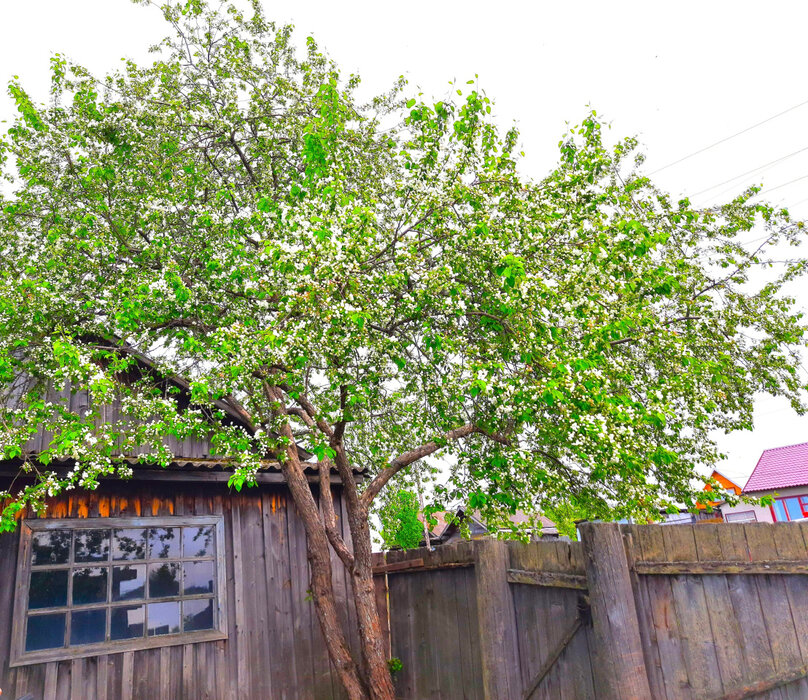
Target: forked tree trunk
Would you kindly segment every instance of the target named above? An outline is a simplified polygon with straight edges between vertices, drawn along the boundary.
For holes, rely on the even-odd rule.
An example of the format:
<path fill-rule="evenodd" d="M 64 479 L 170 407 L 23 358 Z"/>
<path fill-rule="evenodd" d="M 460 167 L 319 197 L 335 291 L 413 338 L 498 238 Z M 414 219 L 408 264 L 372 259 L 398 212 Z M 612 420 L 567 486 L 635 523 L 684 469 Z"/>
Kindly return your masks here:
<path fill-rule="evenodd" d="M 349 509 L 349 524 L 354 545 L 354 565 L 348 573 L 351 581 L 362 657 L 361 664 L 353 658 L 338 616 L 333 584 L 331 551 L 322 517 L 296 454 L 281 467 L 306 532 L 307 554 L 310 566 L 312 598 L 329 656 L 346 691 L 350 700 L 394 700 L 395 694 L 385 652 L 384 638 L 376 605 L 372 571 L 371 542 L 368 520 L 355 508 Z"/>
<path fill-rule="evenodd" d="M 303 518 L 307 533 L 307 549 L 311 572 L 311 589 L 317 615 L 329 655 L 351 700 L 394 700 L 395 694 L 385 652 L 385 641 L 376 604 L 372 568 L 370 532 L 366 520 L 357 531 L 352 530 L 354 545 L 354 569 L 348 572 L 351 581 L 362 657 L 361 665 L 354 659 L 346 642 L 346 635 L 340 624 L 335 601 L 329 544 L 321 520 L 307 511 Z"/>
<path fill-rule="evenodd" d="M 307 555 L 311 573 L 311 590 L 316 612 L 330 659 L 350 700 L 367 700 L 370 696 L 364 678 L 347 644 L 346 636 L 338 617 L 334 592 L 330 551 L 327 537 L 308 483 L 299 465 L 286 462 L 282 469 L 293 498 L 297 511 L 303 522 L 306 533 Z"/>
<path fill-rule="evenodd" d="M 329 655 L 350 700 L 395 700 L 395 693 L 386 657 L 383 634 L 376 605 L 372 571 L 371 540 L 367 505 L 361 502 L 353 475 L 341 441 L 343 427 L 336 431 L 323 422 L 317 422 L 318 428 L 329 437 L 336 454 L 336 465 L 342 479 L 353 552 L 348 552 L 345 542 L 334 532 L 333 521 L 327 529 L 326 522 L 335 519 L 330 492 L 330 462 L 320 464 L 320 483 L 322 512 L 313 494 L 300 461 L 291 428 L 288 422 L 279 431 L 287 440 L 286 459 L 282 461 L 281 468 L 306 532 L 307 554 L 310 566 L 312 598 Z M 356 613 L 362 662 L 358 664 L 346 642 L 347 637 L 338 617 L 333 582 L 331 551 L 332 547 L 348 570 Z M 264 386 L 269 399 L 277 401 L 277 414 L 285 414 L 283 396 L 275 387 Z M 306 401 L 300 405 L 306 413 L 307 423 L 314 425 L 316 412 Z"/>

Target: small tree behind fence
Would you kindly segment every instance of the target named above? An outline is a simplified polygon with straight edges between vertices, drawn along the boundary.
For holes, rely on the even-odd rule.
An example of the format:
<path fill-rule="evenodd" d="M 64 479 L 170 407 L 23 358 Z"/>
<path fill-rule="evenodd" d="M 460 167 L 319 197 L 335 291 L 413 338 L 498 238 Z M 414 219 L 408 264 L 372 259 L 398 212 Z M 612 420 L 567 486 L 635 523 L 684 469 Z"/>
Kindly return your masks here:
<path fill-rule="evenodd" d="M 581 528 L 582 542 L 540 542 L 527 544 L 484 540 L 445 546 L 433 551 L 415 550 L 376 556 L 377 600 L 389 625 L 390 653 L 404 665 L 396 674 L 397 695 L 403 699 L 439 698 L 553 700 L 560 698 L 611 700 L 691 700 L 791 699 L 808 697 L 808 524 L 775 524 L 635 525 L 587 524 Z"/>

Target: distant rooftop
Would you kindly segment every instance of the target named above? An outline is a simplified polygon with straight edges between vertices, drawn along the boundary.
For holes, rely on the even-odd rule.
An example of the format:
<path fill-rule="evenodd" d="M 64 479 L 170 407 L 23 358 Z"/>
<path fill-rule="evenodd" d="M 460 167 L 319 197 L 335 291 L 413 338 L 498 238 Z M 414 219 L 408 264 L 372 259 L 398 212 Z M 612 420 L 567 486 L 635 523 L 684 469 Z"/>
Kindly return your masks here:
<path fill-rule="evenodd" d="M 764 450 L 756 466 L 743 489 L 744 493 L 774 490 L 796 486 L 808 485 L 808 442 Z"/>

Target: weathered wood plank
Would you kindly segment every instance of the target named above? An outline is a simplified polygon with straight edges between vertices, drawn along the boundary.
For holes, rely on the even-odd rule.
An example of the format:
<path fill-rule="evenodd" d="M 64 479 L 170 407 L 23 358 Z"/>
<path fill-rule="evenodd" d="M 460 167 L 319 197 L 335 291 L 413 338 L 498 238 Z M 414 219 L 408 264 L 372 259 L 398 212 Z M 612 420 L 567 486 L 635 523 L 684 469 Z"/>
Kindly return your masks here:
<path fill-rule="evenodd" d="M 133 695 L 134 667 L 134 652 L 124 652 L 122 656 L 122 666 L 120 686 L 120 693 L 121 700 L 132 700 Z"/>
<path fill-rule="evenodd" d="M 233 502 L 231 510 L 231 544 L 233 556 L 233 571 L 235 598 L 234 602 L 235 618 L 235 645 L 237 657 L 236 684 L 239 696 L 247 697 L 250 689 L 250 683 L 248 663 L 248 638 L 246 626 L 247 611 L 245 607 L 244 576 L 244 566 L 242 542 L 242 528 L 240 507 L 238 502 Z"/>
<path fill-rule="evenodd" d="M 726 577 L 722 575 L 709 575 L 700 577 L 706 598 L 718 666 L 718 672 L 724 689 L 736 687 L 742 685 L 745 679 L 745 668 L 742 650 L 742 633 L 732 607 Z M 718 530 L 726 526 L 722 524 L 700 524 L 694 531 L 698 560 L 709 561 L 721 559 L 721 543 Z"/>
<path fill-rule="evenodd" d="M 576 617 L 570 626 L 564 633 L 556 646 L 548 655 L 539 671 L 528 683 L 523 695 L 524 700 L 529 700 L 547 674 L 556 663 L 573 639 L 580 628 L 582 623 L 580 617 Z"/>
<path fill-rule="evenodd" d="M 697 698 L 722 692 L 721 676 L 715 671 L 719 668 L 714 639 L 721 629 L 713 629 L 701 578 L 690 574 L 671 576 L 670 582 L 682 645 L 682 650 L 690 686 Z M 674 560 L 694 560 L 697 554 L 693 525 L 678 525 L 663 528 L 663 539 L 667 558 Z"/>
<path fill-rule="evenodd" d="M 507 581 L 510 583 L 516 583 L 547 587 L 552 587 L 581 590 L 587 590 L 587 580 L 585 576 L 554 572 L 518 570 L 514 569 L 507 570 Z"/>
<path fill-rule="evenodd" d="M 784 581 L 788 598 L 792 621 L 795 627 L 803 662 L 808 664 L 808 577 L 788 576 Z M 808 560 L 808 550 L 804 537 L 806 530 L 802 524 L 792 523 L 777 523 L 772 526 L 771 530 L 778 557 L 786 559 L 803 559 Z"/>
<path fill-rule="evenodd" d="M 729 597 L 738 627 L 741 632 L 741 649 L 743 654 L 746 679 L 753 680 L 772 676 L 775 670 L 757 587 L 752 576 L 733 576 L 726 576 Z M 749 560 L 749 553 L 746 536 L 743 527 L 719 527 L 718 531 L 723 559 L 732 561 Z"/>
<path fill-rule="evenodd" d="M 287 499 L 276 493 L 264 495 L 264 531 L 266 542 L 266 559 L 268 570 L 268 596 L 274 617 L 273 649 L 275 650 L 269 664 L 270 671 L 275 677 L 273 681 L 277 697 L 281 700 L 293 700 L 297 675 L 297 658 L 293 652 L 293 616 L 292 593 L 287 522 L 288 512 Z"/>
<path fill-rule="evenodd" d="M 790 669 L 786 669 L 774 676 L 753 681 L 742 686 L 731 689 L 719 696 L 712 696 L 712 700 L 746 700 L 760 694 L 774 690 L 803 679 L 808 673 L 808 668 L 801 666 Z"/>
<path fill-rule="evenodd" d="M 638 700 L 650 697 L 650 689 L 639 632 L 639 625 L 626 555 L 619 525 L 608 523 L 587 523 L 581 526 L 582 541 L 586 558 L 586 566 L 590 601 L 595 639 L 603 646 L 608 662 L 593 669 L 600 697 L 611 700 Z"/>
<path fill-rule="evenodd" d="M 755 581 L 764 615 L 764 620 L 777 672 L 784 672 L 802 664 L 802 657 L 784 579 L 778 576 L 756 576 Z M 763 523 L 752 523 L 743 525 L 750 553 L 752 557 L 770 556 L 776 552 L 776 544 L 773 536 L 774 532 L 772 525 Z"/>
<path fill-rule="evenodd" d="M 643 575 L 746 575 L 761 574 L 784 575 L 803 575 L 808 574 L 808 561 L 776 560 L 768 559 L 751 562 L 719 561 L 706 561 L 684 560 L 656 562 L 637 562 L 635 566 L 638 574 Z M 664 530 L 677 530 L 688 525 L 678 526 L 670 526 Z M 755 525 L 769 525 L 763 522 Z"/>
<path fill-rule="evenodd" d="M 403 664 L 402 670 L 396 674 L 395 683 L 397 696 L 406 699 L 415 698 L 415 680 L 418 674 L 418 668 L 416 654 L 414 600 L 412 593 L 413 583 L 417 577 L 392 577 L 389 581 L 391 606 L 390 610 L 391 622 L 391 640 L 393 655 L 401 660 Z"/>
<path fill-rule="evenodd" d="M 313 659 L 314 653 L 312 638 L 312 609 L 309 592 L 310 586 L 310 576 L 305 541 L 305 531 L 301 520 L 294 508 L 290 508 L 287 521 L 291 578 L 293 636 L 292 640 L 296 663 L 297 677 L 295 695 L 303 700 L 315 700 L 314 685 L 322 680 L 316 678 Z"/>
<path fill-rule="evenodd" d="M 475 578 L 474 569 L 467 569 L 453 573 L 453 578 L 455 582 L 454 592 L 456 600 L 458 656 L 460 663 L 462 686 L 462 697 L 466 700 L 482 700 L 482 682 L 479 640 L 477 634 L 477 627 Z"/>
<path fill-rule="evenodd" d="M 632 587 L 634 593 L 640 631 L 640 635 L 651 692 L 655 697 L 664 698 L 666 694 L 664 680 L 651 612 L 651 606 L 647 586 L 642 585 L 634 568 L 634 564 L 639 555 L 638 549 L 635 545 L 636 525 L 627 525 L 621 528 L 629 567 Z M 588 662 L 593 663 L 591 657 Z"/>
<path fill-rule="evenodd" d="M 658 650 L 665 692 L 663 697 L 672 700 L 692 697 L 683 658 L 678 624 L 674 611 L 673 595 L 669 579 L 665 576 L 640 578 L 639 584 L 644 590 L 643 599 L 649 601 L 649 618 L 653 626 L 653 634 Z M 644 525 L 635 527 L 632 533 L 635 537 L 634 554 L 642 557 L 640 561 L 649 562 L 666 560 L 662 529 L 658 526 Z M 595 646 L 598 659 L 596 666 L 604 663 L 599 659 L 603 651 L 595 639 Z M 636 560 L 633 565 L 636 570 L 640 560 Z"/>
<path fill-rule="evenodd" d="M 110 697 L 108 690 L 108 680 L 109 658 L 105 655 L 97 657 L 96 686 L 96 695 L 99 700 L 106 700 Z"/>
<path fill-rule="evenodd" d="M 482 674 L 486 697 L 492 700 L 508 700 L 521 696 L 521 677 L 518 666 L 518 651 L 516 639 L 514 609 L 506 572 L 509 562 L 509 556 L 506 544 L 495 540 L 482 540 L 477 543 L 476 571 L 477 575 L 477 603 L 482 665 Z"/>
<path fill-rule="evenodd" d="M 56 695 L 58 671 L 58 662 L 51 662 L 46 665 L 44 689 L 43 697 L 48 698 L 55 697 Z"/>

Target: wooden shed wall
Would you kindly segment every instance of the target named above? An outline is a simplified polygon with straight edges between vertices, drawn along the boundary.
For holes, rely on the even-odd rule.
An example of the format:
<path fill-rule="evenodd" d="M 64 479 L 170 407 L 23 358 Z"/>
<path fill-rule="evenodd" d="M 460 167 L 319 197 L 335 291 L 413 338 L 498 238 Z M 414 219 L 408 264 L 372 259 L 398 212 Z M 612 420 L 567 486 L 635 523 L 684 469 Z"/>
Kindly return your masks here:
<path fill-rule="evenodd" d="M 129 517 L 224 514 L 225 529 L 227 594 L 229 638 L 225 640 L 111 654 L 90 658 L 8 668 L 13 597 L 19 533 L 0 535 L 0 685 L 5 696 L 13 699 L 31 692 L 36 699 L 54 700 L 221 699 L 280 699 L 325 700 L 346 697 L 331 668 L 312 603 L 308 600 L 309 578 L 303 526 L 284 487 L 264 486 L 231 493 L 224 484 L 153 482 L 105 482 L 96 493 L 75 493 L 50 505 L 47 517 Z M 349 586 L 341 565 L 334 566 L 339 607 L 352 634 L 351 645 L 357 646 Z M 335 488 L 336 506 L 343 506 Z"/>

